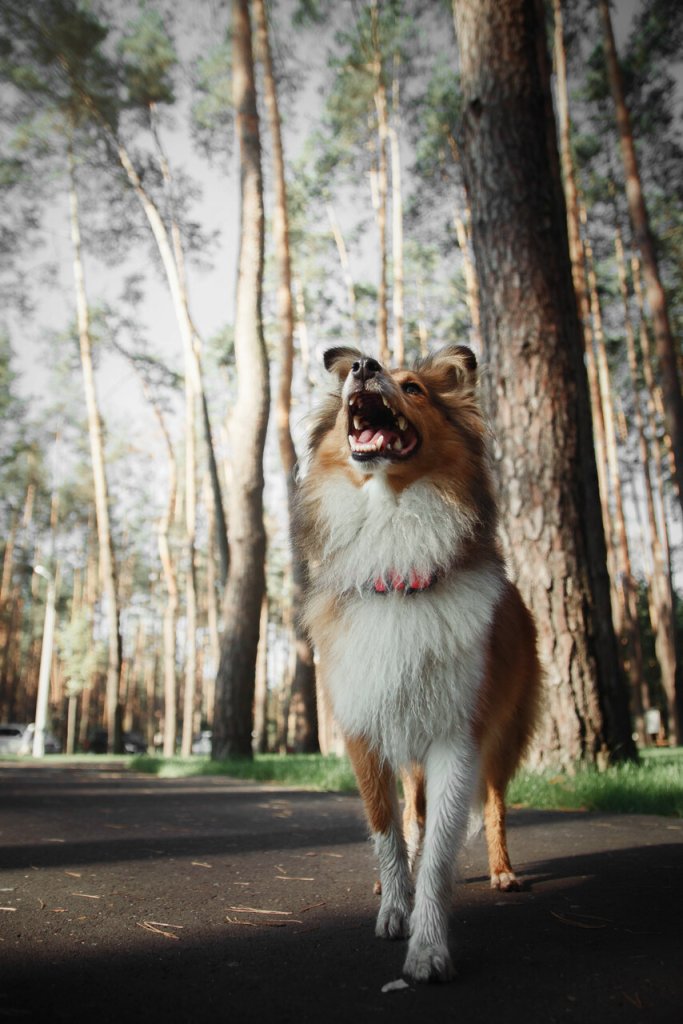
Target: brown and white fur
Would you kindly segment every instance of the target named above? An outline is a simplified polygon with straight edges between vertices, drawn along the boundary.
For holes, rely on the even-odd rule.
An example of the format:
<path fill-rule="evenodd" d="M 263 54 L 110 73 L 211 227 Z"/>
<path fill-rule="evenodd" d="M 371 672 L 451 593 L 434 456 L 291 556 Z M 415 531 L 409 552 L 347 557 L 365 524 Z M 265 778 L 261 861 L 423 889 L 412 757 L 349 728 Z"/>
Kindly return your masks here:
<path fill-rule="evenodd" d="M 508 580 L 496 540 L 496 509 L 487 462 L 486 432 L 477 397 L 476 359 L 468 348 L 458 345 L 441 350 L 410 369 L 387 370 L 353 348 L 328 350 L 324 363 L 339 383 L 312 425 L 308 470 L 300 486 L 298 532 L 309 575 L 305 620 L 319 654 L 321 682 L 346 739 L 380 860 L 381 902 L 375 934 L 389 938 L 410 937 L 404 973 L 414 980 L 448 980 L 452 973 L 447 934 L 455 857 L 466 835 L 471 811 L 483 802 L 491 882 L 498 889 L 517 888 L 506 846 L 504 793 L 533 729 L 540 679 L 534 624 L 515 586 Z M 406 801 L 402 827 L 395 781 L 401 773 Z"/>

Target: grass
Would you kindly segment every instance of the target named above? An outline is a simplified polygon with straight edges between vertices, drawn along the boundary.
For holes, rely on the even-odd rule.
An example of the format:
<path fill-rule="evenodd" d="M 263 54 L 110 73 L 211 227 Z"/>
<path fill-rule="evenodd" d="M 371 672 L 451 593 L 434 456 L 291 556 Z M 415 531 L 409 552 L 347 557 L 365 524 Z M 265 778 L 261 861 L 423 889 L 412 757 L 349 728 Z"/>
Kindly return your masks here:
<path fill-rule="evenodd" d="M 268 782 L 320 791 L 343 792 L 356 792 L 357 788 L 351 765 L 347 758 L 331 755 L 265 754 L 255 756 L 254 760 L 238 759 L 216 762 L 206 757 L 194 756 L 190 758 L 175 757 L 167 758 L 156 755 L 139 755 L 131 758 L 129 765 L 130 769 L 156 775 L 163 778 L 180 778 L 213 775 L 224 775 L 234 778 L 268 783 Z"/>
<path fill-rule="evenodd" d="M 660 748 L 641 752 L 641 764 L 615 765 L 602 772 L 582 767 L 573 773 L 521 771 L 508 788 L 508 803 L 514 806 L 540 809 L 602 811 L 617 813 L 633 813 L 683 817 L 683 748 Z M 172 758 L 144 755 L 131 758 L 128 764 L 131 769 L 169 778 L 216 775 L 323 791 L 356 792 L 356 784 L 348 759 L 329 755 L 269 755 L 257 755 L 253 761 L 243 760 L 216 762 L 204 757 Z"/>

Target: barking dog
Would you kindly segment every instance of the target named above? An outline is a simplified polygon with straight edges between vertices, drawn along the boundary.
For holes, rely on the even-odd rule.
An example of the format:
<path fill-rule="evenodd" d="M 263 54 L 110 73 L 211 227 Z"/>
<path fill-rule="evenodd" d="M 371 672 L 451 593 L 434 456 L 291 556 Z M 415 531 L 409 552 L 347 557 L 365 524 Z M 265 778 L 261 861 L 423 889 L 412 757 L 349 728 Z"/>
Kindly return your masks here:
<path fill-rule="evenodd" d="M 468 348 L 449 347 L 421 361 L 414 369 L 385 370 L 377 361 L 347 347 L 328 350 L 323 361 L 339 384 L 313 422 L 308 472 L 299 489 L 298 532 L 310 577 L 304 618 L 320 657 L 320 679 L 345 737 L 376 846 L 382 894 L 375 934 L 389 938 L 410 937 L 403 973 L 418 981 L 450 979 L 452 972 L 447 933 L 455 858 L 466 833 L 471 807 L 483 803 L 492 887 L 504 889 L 518 888 L 506 847 L 504 792 L 533 730 L 540 682 L 535 626 L 515 586 L 507 578 L 496 539 L 496 509 L 487 461 L 486 432 L 477 397 L 476 358 Z M 396 780 L 402 774 L 406 806 L 401 823 Z"/>

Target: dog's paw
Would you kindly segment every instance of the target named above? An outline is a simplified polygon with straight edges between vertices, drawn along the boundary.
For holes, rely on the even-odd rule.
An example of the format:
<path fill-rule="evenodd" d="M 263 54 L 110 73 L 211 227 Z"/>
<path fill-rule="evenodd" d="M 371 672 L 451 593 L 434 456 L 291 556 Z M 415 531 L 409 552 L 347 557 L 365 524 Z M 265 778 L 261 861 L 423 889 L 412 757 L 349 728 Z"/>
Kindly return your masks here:
<path fill-rule="evenodd" d="M 443 944 L 420 944 L 411 942 L 403 970 L 404 975 L 417 982 L 447 982 L 453 980 L 454 974 L 452 962 L 447 946 Z"/>
<path fill-rule="evenodd" d="M 499 873 L 492 873 L 490 882 L 491 888 L 503 891 L 519 891 L 523 888 L 515 875 L 512 871 L 504 871 Z"/>
<path fill-rule="evenodd" d="M 410 933 L 410 910 L 408 906 L 396 903 L 382 902 L 376 923 L 375 934 L 378 938 L 397 939 L 408 938 Z"/>

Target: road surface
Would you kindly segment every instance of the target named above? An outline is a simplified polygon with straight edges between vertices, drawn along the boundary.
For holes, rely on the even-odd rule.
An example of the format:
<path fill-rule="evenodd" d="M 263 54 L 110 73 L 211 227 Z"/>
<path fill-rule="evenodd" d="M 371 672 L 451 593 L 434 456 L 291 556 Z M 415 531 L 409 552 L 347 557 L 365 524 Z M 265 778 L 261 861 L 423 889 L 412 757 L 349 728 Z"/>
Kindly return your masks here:
<path fill-rule="evenodd" d="M 525 891 L 503 895 L 488 889 L 483 838 L 473 841 L 462 858 L 450 924 L 457 977 L 454 983 L 381 990 L 399 978 L 406 945 L 374 938 L 374 859 L 358 797 L 283 789 L 216 778 L 167 780 L 132 774 L 118 764 L 93 762 L 68 766 L 47 759 L 43 762 L 0 763 L 0 1019 L 48 1022 L 267 1022 L 478 1022 L 683 1022 L 683 821 L 641 816 L 513 811 L 510 816 L 510 849 Z"/>

